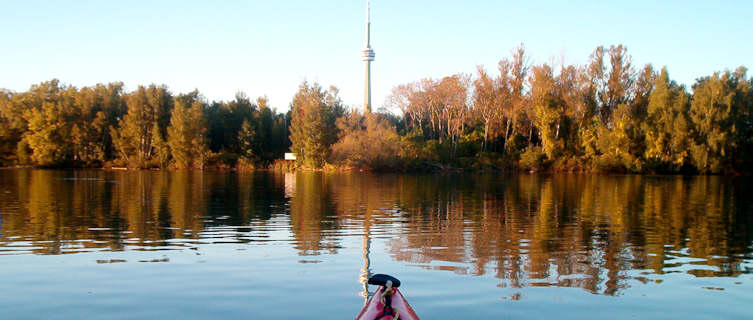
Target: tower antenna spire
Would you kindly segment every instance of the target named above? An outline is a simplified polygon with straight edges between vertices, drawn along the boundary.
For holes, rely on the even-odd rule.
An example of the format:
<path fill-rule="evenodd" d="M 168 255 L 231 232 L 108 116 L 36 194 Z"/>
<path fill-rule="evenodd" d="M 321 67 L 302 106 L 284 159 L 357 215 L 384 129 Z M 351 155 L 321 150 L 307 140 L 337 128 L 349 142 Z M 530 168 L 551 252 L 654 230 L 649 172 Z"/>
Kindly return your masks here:
<path fill-rule="evenodd" d="M 362 59 L 365 63 L 365 73 L 364 96 L 364 114 L 371 112 L 371 79 L 370 75 L 371 67 L 371 61 L 374 61 L 375 54 L 373 50 L 370 45 L 370 0 L 366 0 L 366 31 L 365 48 L 362 50 L 361 55 Z"/>

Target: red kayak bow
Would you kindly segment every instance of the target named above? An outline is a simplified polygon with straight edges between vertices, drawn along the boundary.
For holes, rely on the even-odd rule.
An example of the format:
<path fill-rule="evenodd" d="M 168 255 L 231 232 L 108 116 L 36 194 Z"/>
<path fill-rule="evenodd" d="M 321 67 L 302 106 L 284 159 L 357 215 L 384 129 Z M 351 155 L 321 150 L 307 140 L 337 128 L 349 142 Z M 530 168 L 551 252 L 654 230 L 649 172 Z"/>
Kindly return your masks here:
<path fill-rule="evenodd" d="M 419 318 L 397 288 L 400 284 L 400 281 L 393 277 L 386 275 L 379 274 L 372 276 L 369 280 L 369 284 L 374 284 L 380 286 L 364 307 L 356 318 L 356 320 L 392 320 L 396 319 L 405 320 L 418 320 Z"/>

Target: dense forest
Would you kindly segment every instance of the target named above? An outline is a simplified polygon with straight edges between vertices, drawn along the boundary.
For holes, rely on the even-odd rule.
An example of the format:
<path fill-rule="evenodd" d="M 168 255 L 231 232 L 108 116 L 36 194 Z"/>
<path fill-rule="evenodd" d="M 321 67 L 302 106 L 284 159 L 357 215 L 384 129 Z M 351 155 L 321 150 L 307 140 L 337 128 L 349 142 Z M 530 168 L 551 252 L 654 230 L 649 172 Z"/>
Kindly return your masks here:
<path fill-rule="evenodd" d="M 479 66 L 473 74 L 456 74 L 437 79 L 429 78 L 396 86 L 386 104 L 388 108 L 366 115 L 343 104 L 335 87 L 325 89 L 316 83 L 302 82 L 285 115 L 273 112 L 264 96 L 254 101 L 239 92 L 233 101 L 207 102 L 198 91 L 173 95 L 166 86 L 152 85 L 124 93 L 122 82 L 79 89 L 54 80 L 35 85 L 25 92 L 0 91 L 0 160 L 4 166 L 176 168 L 230 168 L 247 169 L 272 166 L 288 150 L 297 154 L 299 168 L 349 168 L 383 170 L 442 170 L 446 169 L 588 171 L 671 173 L 743 173 L 753 166 L 753 77 L 748 79 L 744 66 L 698 78 L 690 89 L 673 81 L 666 67 L 657 71 L 652 65 L 634 66 L 624 46 L 597 47 L 585 65 L 531 64 L 522 44 L 498 64 L 496 73 Z M 401 110 L 398 116 L 385 110 Z"/>
<path fill-rule="evenodd" d="M 140 86 L 132 92 L 124 92 L 122 83 L 99 84 L 93 87 L 78 88 L 62 85 L 57 79 L 30 87 L 28 91 L 20 93 L 3 92 L 0 96 L 0 157 L 5 165 L 28 165 L 49 167 L 203 168 L 207 165 L 251 167 L 260 163 L 270 162 L 288 149 L 288 123 L 286 115 L 276 113 L 271 110 L 265 97 L 258 98 L 255 102 L 239 92 L 233 101 L 206 103 L 198 91 L 175 95 L 165 86 Z"/>

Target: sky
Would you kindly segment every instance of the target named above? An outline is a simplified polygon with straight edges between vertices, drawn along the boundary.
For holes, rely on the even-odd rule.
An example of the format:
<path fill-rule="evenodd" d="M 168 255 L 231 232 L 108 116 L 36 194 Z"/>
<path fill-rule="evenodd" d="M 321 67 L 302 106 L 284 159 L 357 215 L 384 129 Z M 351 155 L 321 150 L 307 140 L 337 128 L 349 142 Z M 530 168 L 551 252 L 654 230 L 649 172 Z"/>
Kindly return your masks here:
<path fill-rule="evenodd" d="M 285 111 L 302 81 L 319 82 L 323 87 L 336 86 L 345 104 L 354 108 L 362 107 L 364 68 L 360 56 L 365 37 L 365 0 L 194 1 L 186 0 L 137 1 L 20 1 L 0 0 L 0 88 L 25 92 L 31 85 L 56 78 L 66 84 L 80 87 L 116 81 L 123 81 L 127 91 L 153 83 L 167 85 L 174 94 L 198 89 L 207 100 L 231 100 L 238 91 L 253 97 L 266 95 L 277 111 Z M 672 79 L 689 87 L 699 77 L 740 66 L 753 67 L 752 1 L 484 1 L 372 0 L 371 5 L 371 39 L 376 58 L 372 65 L 373 108 L 382 107 L 394 86 L 429 77 L 437 78 L 458 73 L 474 73 L 478 64 L 495 73 L 498 60 L 510 56 L 512 49 L 524 43 L 532 64 L 556 62 L 583 64 L 598 45 L 624 44 L 637 67 L 649 62 L 658 68 L 666 66 Z"/>

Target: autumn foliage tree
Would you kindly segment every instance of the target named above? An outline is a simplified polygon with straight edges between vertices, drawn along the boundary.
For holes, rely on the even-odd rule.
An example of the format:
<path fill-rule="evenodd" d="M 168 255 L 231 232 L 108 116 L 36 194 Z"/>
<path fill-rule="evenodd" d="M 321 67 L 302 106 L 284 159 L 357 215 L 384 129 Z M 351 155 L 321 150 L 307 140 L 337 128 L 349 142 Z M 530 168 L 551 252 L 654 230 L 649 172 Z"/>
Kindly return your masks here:
<path fill-rule="evenodd" d="M 691 92 L 670 78 L 666 68 L 658 72 L 650 65 L 635 68 L 625 46 L 596 47 L 585 65 L 529 65 L 524 47 L 518 47 L 509 58 L 503 58 L 498 64 L 499 73 L 495 77 L 479 65 L 468 90 L 472 93 L 469 106 L 470 112 L 465 115 L 458 141 L 471 141 L 478 135 L 477 147 L 465 151 L 477 150 L 475 165 L 498 167 L 549 168 L 559 170 L 644 172 L 732 172 L 750 166 L 749 156 L 753 151 L 753 131 L 751 81 L 743 67 L 698 79 Z M 443 158 L 441 150 L 429 146 L 440 145 L 450 134 L 440 134 L 450 119 L 443 109 L 440 80 L 426 79 L 396 86 L 388 102 L 401 111 L 408 130 L 403 141 L 403 153 L 430 162 L 441 162 L 464 166 L 449 154 Z M 488 151 L 502 151 L 498 155 Z"/>
<path fill-rule="evenodd" d="M 377 113 L 370 113 L 362 115 L 356 111 L 351 111 L 338 119 L 337 124 L 340 134 L 339 140 L 332 147 L 332 161 L 342 166 L 357 168 L 386 169 L 396 169 L 400 163 L 399 157 L 400 149 L 400 138 L 394 127 L 384 117 Z"/>

